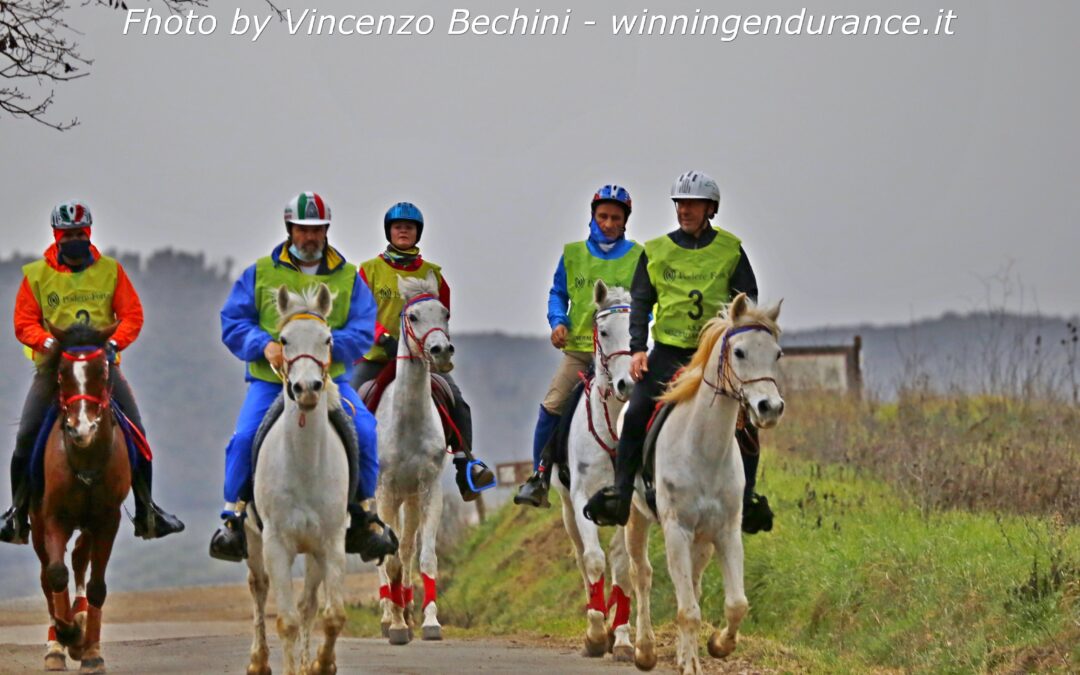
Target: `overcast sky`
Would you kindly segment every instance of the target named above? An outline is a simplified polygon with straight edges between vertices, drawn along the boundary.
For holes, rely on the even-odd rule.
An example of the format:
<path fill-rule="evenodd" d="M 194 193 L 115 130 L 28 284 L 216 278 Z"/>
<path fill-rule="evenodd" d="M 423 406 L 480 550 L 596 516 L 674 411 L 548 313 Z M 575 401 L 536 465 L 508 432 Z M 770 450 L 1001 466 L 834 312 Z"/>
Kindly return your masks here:
<path fill-rule="evenodd" d="M 146 252 L 168 245 L 247 265 L 282 239 L 281 208 L 299 190 L 318 190 L 334 209 L 331 241 L 356 263 L 383 249 L 382 214 L 393 201 L 414 200 L 426 214 L 423 255 L 443 265 L 453 292 L 454 328 L 538 334 L 546 330 L 546 294 L 563 243 L 586 236 L 590 195 L 604 182 L 627 185 L 635 202 L 628 233 L 642 241 L 676 227 L 668 192 L 673 177 L 690 168 L 711 173 L 724 193 L 718 224 L 742 237 L 766 301 L 785 297 L 783 322 L 788 329 L 862 322 L 893 322 L 979 307 L 986 279 L 1010 264 L 1043 312 L 1072 315 L 1078 311 L 1080 96 L 1075 69 L 1080 60 L 1080 2 L 957 2 L 951 37 L 741 37 L 727 44 L 714 37 L 611 37 L 606 27 L 619 6 L 641 10 L 788 13 L 803 6 L 792 2 L 519 4 L 523 10 L 574 11 L 569 34 L 561 37 L 446 37 L 451 2 L 279 2 L 329 13 L 432 13 L 437 27 L 428 37 L 289 37 L 283 25 L 271 25 L 257 43 L 226 35 L 236 3 L 209 2 L 220 26 L 213 36 L 122 36 L 124 13 L 100 8 L 72 10 L 84 55 L 95 59 L 91 77 L 57 87 L 54 119 L 77 115 L 82 125 L 62 134 L 27 121 L 0 120 L 3 251 L 39 252 L 51 241 L 47 218 L 54 202 L 72 197 L 87 200 L 95 214 L 95 243 Z M 808 8 L 817 13 L 873 12 L 935 15 L 943 3 L 828 1 Z M 460 1 L 472 13 L 510 11 L 513 3 Z M 238 5 L 246 12 L 264 14 L 266 6 L 252 0 Z"/>

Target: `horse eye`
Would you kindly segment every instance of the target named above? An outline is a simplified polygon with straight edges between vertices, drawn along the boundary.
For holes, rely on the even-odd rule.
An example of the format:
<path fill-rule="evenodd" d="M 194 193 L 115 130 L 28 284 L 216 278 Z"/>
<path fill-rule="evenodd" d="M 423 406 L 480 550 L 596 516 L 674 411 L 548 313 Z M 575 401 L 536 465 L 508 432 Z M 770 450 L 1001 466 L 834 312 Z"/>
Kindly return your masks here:
<path fill-rule="evenodd" d="M 745 358 L 745 353 L 742 349 L 738 348 L 734 349 L 734 354 L 736 358 L 741 359 Z"/>
<path fill-rule="evenodd" d="M 410 321 L 415 321 L 419 318 L 418 317 L 415 313 L 409 313 L 408 317 Z"/>
<path fill-rule="evenodd" d="M 283 337 L 281 337 L 280 342 L 280 343 L 283 347 L 287 344 L 287 340 Z"/>
<path fill-rule="evenodd" d="M 325 345 L 330 345 L 332 340 L 331 336 L 326 339 Z"/>
<path fill-rule="evenodd" d="M 608 335 L 607 331 L 601 331 L 600 333 L 601 337 L 607 337 Z"/>
<path fill-rule="evenodd" d="M 781 351 L 777 353 L 776 359 L 779 360 L 784 356 L 784 353 Z"/>

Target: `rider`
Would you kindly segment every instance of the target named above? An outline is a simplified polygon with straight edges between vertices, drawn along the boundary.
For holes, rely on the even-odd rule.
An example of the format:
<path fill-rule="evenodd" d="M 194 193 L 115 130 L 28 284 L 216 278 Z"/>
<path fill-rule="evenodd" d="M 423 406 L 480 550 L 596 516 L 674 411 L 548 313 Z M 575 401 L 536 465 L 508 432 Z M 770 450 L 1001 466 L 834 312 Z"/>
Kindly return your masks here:
<path fill-rule="evenodd" d="M 604 185 L 592 197 L 588 240 L 567 244 L 557 266 L 549 296 L 547 318 L 552 331 L 550 339 L 553 346 L 563 351 L 563 356 L 541 405 L 534 434 L 533 455 L 535 473 L 520 487 L 514 503 L 535 506 L 549 506 L 547 495 L 550 483 L 550 441 L 559 423 L 564 404 L 578 380 L 578 373 L 590 369 L 593 351 L 593 288 L 597 279 L 601 279 L 609 286 L 618 286 L 629 289 L 643 248 L 637 243 L 625 237 L 626 226 L 632 209 L 631 197 L 625 188 L 615 185 Z"/>
<path fill-rule="evenodd" d="M 51 222 L 55 243 L 46 250 L 43 258 L 24 266 L 24 277 L 15 302 L 14 321 L 16 336 L 39 368 L 60 345 L 46 328 L 46 322 L 61 329 L 80 321 L 100 329 L 116 322 L 120 323 L 109 341 L 112 379 L 112 398 L 145 437 L 145 429 L 131 389 L 119 368 L 119 358 L 114 355 L 135 341 L 143 325 L 142 303 L 118 260 L 103 255 L 91 243 L 92 216 L 87 205 L 77 200 L 58 204 L 52 211 Z M 24 405 L 11 464 L 13 505 L 2 517 L 0 541 L 21 544 L 27 543 L 29 527 L 27 519 L 30 499 L 29 462 L 41 425 L 57 395 L 56 374 L 36 370 Z M 144 539 L 158 538 L 184 530 L 184 523 L 161 509 L 151 499 L 152 465 L 139 454 L 134 466 L 135 534 Z"/>
<path fill-rule="evenodd" d="M 629 517 L 635 477 L 640 470 L 647 423 L 654 409 L 656 398 L 679 369 L 692 359 L 701 327 L 740 291 L 756 302 L 758 290 L 755 276 L 738 237 L 709 224 L 719 208 L 720 192 L 715 180 L 703 173 L 690 170 L 677 178 L 670 190 L 680 228 L 646 243 L 633 278 L 630 326 L 632 359 L 631 374 L 636 383 L 628 404 L 617 451 L 616 484 L 598 491 L 585 506 L 586 516 L 601 525 L 625 524 Z M 746 477 L 742 529 L 748 533 L 771 529 L 773 516 L 766 498 L 754 492 L 759 452 L 757 430 L 748 422 L 736 434 L 742 455 Z M 652 330 L 655 345 L 647 355 L 649 315 L 655 306 L 656 320 Z"/>
<path fill-rule="evenodd" d="M 222 340 L 231 352 L 247 364 L 248 389 L 235 430 L 226 451 L 225 506 L 221 515 L 226 524 L 214 533 L 210 547 L 211 557 L 238 562 L 247 555 L 243 526 L 243 503 L 252 499 L 252 446 L 258 429 L 271 406 L 282 393 L 282 383 L 277 374 L 283 363 L 283 347 L 278 340 L 276 292 L 281 285 L 296 293 L 322 282 L 336 295 L 333 308 L 326 320 L 332 330 L 332 360 L 329 373 L 339 389 L 345 407 L 330 409 L 331 420 L 342 434 L 349 452 L 350 471 L 359 473 L 356 495 L 350 495 L 351 524 L 346 536 L 346 552 L 359 553 L 366 560 L 393 553 L 393 545 L 385 532 L 377 534 L 370 526 L 374 521 L 372 504 L 378 469 L 376 450 L 376 423 L 347 382 L 344 367 L 370 346 L 376 308 L 369 290 L 356 282 L 357 269 L 326 241 L 331 218 L 329 206 L 314 192 L 303 192 L 292 199 L 283 211 L 287 240 L 244 271 L 235 284 L 221 312 Z"/>
<path fill-rule="evenodd" d="M 450 290 L 439 266 L 423 259 L 417 246 L 424 228 L 424 219 L 420 210 L 410 202 L 399 202 L 391 207 L 384 216 L 384 233 L 389 245 L 381 254 L 360 264 L 360 276 L 374 294 L 378 307 L 375 329 L 375 344 L 357 363 L 353 383 L 356 388 L 376 377 L 397 353 L 400 329 L 399 318 L 404 302 L 398 291 L 397 281 L 399 277 L 425 277 L 431 270 L 439 280 L 439 300 L 450 309 Z M 457 486 L 465 502 L 475 500 L 478 493 L 495 482 L 495 476 L 485 464 L 472 459 L 472 421 L 471 410 L 453 379 L 448 374 L 442 374 L 454 394 L 454 404 L 450 415 L 461 436 L 451 434 L 450 445 L 453 450 Z"/>

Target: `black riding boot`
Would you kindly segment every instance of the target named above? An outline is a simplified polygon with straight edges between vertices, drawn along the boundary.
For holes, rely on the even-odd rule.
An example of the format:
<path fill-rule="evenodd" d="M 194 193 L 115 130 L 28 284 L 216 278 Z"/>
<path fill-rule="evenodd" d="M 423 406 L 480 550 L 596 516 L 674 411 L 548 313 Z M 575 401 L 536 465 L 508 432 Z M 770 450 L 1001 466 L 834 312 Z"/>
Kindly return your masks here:
<path fill-rule="evenodd" d="M 755 492 L 757 470 L 760 457 L 760 446 L 757 429 L 747 420 L 742 429 L 737 429 L 735 434 L 740 450 L 744 466 L 745 484 L 743 503 L 742 530 L 748 534 L 754 534 L 760 531 L 771 531 L 773 523 L 773 514 L 766 497 Z"/>
<path fill-rule="evenodd" d="M 209 549 L 209 554 L 212 558 L 233 562 L 239 562 L 247 558 L 246 538 L 244 528 L 244 514 L 222 513 L 223 525 L 213 534 Z"/>
<path fill-rule="evenodd" d="M 349 503 L 347 507 L 351 516 L 350 525 L 346 533 L 345 546 L 346 553 L 359 554 L 363 561 L 377 560 L 381 563 L 384 556 L 396 553 L 399 544 L 393 530 L 387 526 L 373 513 L 369 512 L 360 504 L 361 498 L 357 495 L 359 483 L 359 442 L 352 417 L 342 408 L 330 409 L 329 417 L 332 424 L 343 440 L 346 447 L 349 477 Z"/>
<path fill-rule="evenodd" d="M 136 460 L 136 474 L 132 484 L 135 501 L 135 514 L 134 519 L 135 535 L 143 539 L 153 539 L 160 538 L 183 531 L 185 527 L 184 523 L 177 517 L 165 511 L 152 501 L 152 463 L 139 456 Z"/>
<path fill-rule="evenodd" d="M 460 435 L 451 433 L 450 445 L 454 452 L 454 463 L 456 471 L 456 483 L 464 501 L 469 502 L 476 500 L 484 489 L 494 486 L 496 480 L 493 472 L 483 462 L 476 460 L 472 453 L 473 434 L 471 408 L 463 398 L 459 388 L 449 375 L 444 376 L 454 395 L 454 404 L 449 414 Z"/>
<path fill-rule="evenodd" d="M 28 543 L 30 531 L 28 517 L 30 491 L 26 470 L 27 460 L 15 454 L 12 459 L 11 465 L 12 505 L 0 518 L 0 542 L 10 543 L 19 545 Z"/>

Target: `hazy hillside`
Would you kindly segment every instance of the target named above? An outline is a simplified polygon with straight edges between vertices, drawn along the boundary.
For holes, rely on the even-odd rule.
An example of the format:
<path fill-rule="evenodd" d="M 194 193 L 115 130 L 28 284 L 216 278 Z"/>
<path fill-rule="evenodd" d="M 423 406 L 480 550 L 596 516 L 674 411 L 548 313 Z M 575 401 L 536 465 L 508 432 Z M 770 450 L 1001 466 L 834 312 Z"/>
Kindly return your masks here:
<path fill-rule="evenodd" d="M 160 542 L 135 541 L 128 525 L 123 526 L 110 576 L 110 587 L 118 590 L 157 585 L 238 581 L 245 576 L 242 567 L 211 560 L 206 553 L 210 533 L 219 520 L 224 451 L 244 393 L 243 368 L 220 343 L 218 311 L 232 283 L 230 269 L 210 267 L 203 256 L 164 250 L 144 259 L 130 255 L 120 256 L 142 298 L 147 322 L 138 342 L 124 354 L 123 367 L 136 392 L 156 453 L 156 493 L 160 502 L 184 517 L 188 531 Z M 1058 342 L 1066 333 L 1064 320 L 1011 316 L 950 316 L 909 326 L 837 328 L 784 334 L 785 344 L 847 344 L 855 333 L 863 336 L 866 379 L 869 389 L 887 394 L 910 372 L 928 372 L 940 387 L 957 382 L 979 385 L 994 363 L 1005 365 L 1031 357 L 1036 336 L 1041 336 L 1040 361 L 1048 372 L 1064 373 L 1063 353 Z M 491 463 L 529 459 L 536 411 L 559 355 L 544 337 L 513 337 L 496 334 L 457 335 L 456 377 L 471 402 L 475 418 L 477 451 Z M 19 413 L 32 370 L 8 328 L 0 332 L 0 376 L 6 385 L 0 392 L 0 419 L 8 423 L 8 431 L 0 442 L 0 460 L 5 476 L 0 494 L 4 509 L 8 502 L 6 467 Z M 0 598 L 37 592 L 36 559 L 28 547 L 0 546 Z M 0 317 L 9 317 L 25 257 L 0 261 Z M 489 493 L 492 503 L 506 498 L 511 492 Z M 544 298 L 537 298 L 537 313 L 544 312 Z"/>

